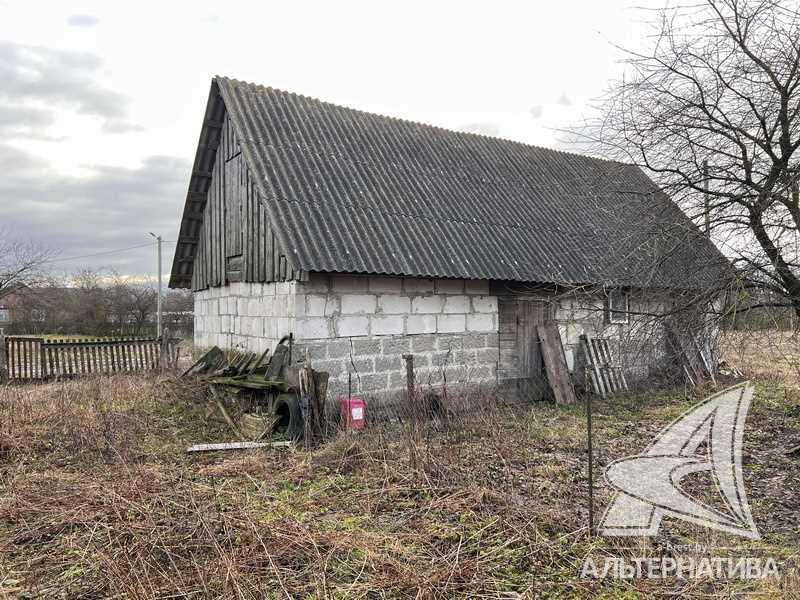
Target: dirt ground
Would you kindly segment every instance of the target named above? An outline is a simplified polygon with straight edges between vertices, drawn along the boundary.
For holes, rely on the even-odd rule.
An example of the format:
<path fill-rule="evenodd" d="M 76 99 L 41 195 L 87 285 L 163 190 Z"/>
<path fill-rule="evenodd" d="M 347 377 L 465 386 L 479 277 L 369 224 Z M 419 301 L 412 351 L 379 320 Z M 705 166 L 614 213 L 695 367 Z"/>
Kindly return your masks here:
<path fill-rule="evenodd" d="M 583 406 L 557 408 L 544 403 L 482 411 L 446 422 L 431 422 L 414 445 L 401 426 L 374 427 L 358 435 L 340 435 L 317 448 L 186 455 L 187 445 L 229 438 L 220 424 L 205 422 L 195 402 L 202 393 L 166 377 L 120 377 L 0 389 L 0 596 L 12 598 L 501 598 L 800 597 L 796 568 L 800 534 L 800 457 L 785 456 L 787 448 L 800 444 L 800 391 L 792 380 L 786 385 L 770 372 L 760 378 L 746 426 L 744 468 L 747 492 L 762 541 L 744 543 L 744 548 L 781 558 L 781 577 L 762 580 L 596 580 L 580 578 L 585 556 L 662 556 L 679 546 L 742 546 L 742 541 L 667 518 L 659 536 L 630 549 L 629 544 L 587 535 L 588 499 L 585 415 Z M 661 428 L 708 393 L 699 389 L 687 396 L 682 389 L 624 396 L 595 403 L 595 448 L 598 473 L 612 460 L 643 450 Z M 598 517 L 610 501 L 610 490 L 601 481 L 595 497 Z M 756 375 L 762 368 L 746 357 L 739 366 Z M 689 484 L 700 494 L 713 491 L 700 480 Z M 412 447 L 418 458 L 416 469 L 410 461 Z"/>

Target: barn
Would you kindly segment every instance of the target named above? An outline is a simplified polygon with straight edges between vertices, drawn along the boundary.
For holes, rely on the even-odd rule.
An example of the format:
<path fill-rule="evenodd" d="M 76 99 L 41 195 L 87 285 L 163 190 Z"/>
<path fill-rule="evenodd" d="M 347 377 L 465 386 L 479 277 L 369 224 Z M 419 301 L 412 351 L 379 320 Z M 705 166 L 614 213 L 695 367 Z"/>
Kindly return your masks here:
<path fill-rule="evenodd" d="M 518 389 L 534 389 L 543 376 L 536 327 L 546 321 L 557 321 L 568 365 L 578 383 L 581 377 L 580 335 L 602 336 L 612 342 L 613 354 L 631 380 L 646 378 L 664 367 L 668 352 L 664 323 L 689 296 L 695 313 L 722 289 L 730 268 L 721 253 L 638 167 L 377 115 L 221 76 L 212 81 L 188 189 L 169 286 L 195 291 L 195 346 L 265 350 L 292 332 L 298 357 L 310 356 L 315 368 L 330 372 L 332 393 L 342 390 L 351 374 L 356 392 L 366 395 L 391 393 L 405 387 L 404 353 L 414 354 L 418 381 L 438 386 L 444 382 L 513 385 Z"/>

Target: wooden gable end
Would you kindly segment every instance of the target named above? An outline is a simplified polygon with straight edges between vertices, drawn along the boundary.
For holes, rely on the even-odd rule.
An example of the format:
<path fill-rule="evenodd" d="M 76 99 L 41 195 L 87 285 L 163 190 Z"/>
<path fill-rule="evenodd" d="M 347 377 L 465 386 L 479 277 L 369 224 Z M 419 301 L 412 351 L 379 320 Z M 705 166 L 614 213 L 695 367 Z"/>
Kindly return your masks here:
<path fill-rule="evenodd" d="M 300 275 L 280 248 L 267 216 L 264 199 L 257 189 L 243 155 L 233 126 L 226 113 L 220 122 L 219 140 L 211 169 L 206 175 L 208 185 L 202 210 L 202 221 L 197 231 L 191 278 L 191 288 L 195 291 L 236 282 L 269 282 L 299 279 Z"/>

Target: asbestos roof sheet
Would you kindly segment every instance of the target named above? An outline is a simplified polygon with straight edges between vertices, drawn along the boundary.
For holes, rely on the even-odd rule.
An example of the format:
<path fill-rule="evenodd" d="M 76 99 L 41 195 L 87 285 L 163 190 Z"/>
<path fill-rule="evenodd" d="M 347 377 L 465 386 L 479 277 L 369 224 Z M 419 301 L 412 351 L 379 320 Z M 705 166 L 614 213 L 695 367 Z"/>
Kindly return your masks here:
<path fill-rule="evenodd" d="M 729 269 L 728 262 L 666 195 L 637 167 L 475 134 L 458 132 L 346 108 L 307 97 L 218 76 L 214 81 L 238 136 L 243 153 L 284 250 L 298 269 L 308 271 L 365 273 L 397 275 L 668 288 L 709 287 Z"/>

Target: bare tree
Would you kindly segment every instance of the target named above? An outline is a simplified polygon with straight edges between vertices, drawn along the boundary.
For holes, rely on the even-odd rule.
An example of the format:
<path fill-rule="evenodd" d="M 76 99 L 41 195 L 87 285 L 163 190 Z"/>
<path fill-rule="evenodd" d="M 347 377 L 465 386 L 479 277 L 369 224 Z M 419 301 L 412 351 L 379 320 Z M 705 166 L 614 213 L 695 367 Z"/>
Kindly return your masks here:
<path fill-rule="evenodd" d="M 643 166 L 701 227 L 708 227 L 711 235 L 745 275 L 749 285 L 771 291 L 770 296 L 800 315 L 800 244 L 797 233 L 800 226 L 800 158 L 797 152 L 800 141 L 800 16 L 797 3 L 774 0 L 708 0 L 703 4 L 657 11 L 652 53 L 628 52 L 626 78 L 614 85 L 600 106 L 600 117 L 578 131 L 604 156 Z"/>
<path fill-rule="evenodd" d="M 8 231 L 0 228 L 0 299 L 14 292 L 24 288 L 44 284 L 48 279 L 46 267 L 48 260 L 53 256 L 54 252 L 29 241 L 23 241 L 12 237 Z"/>

